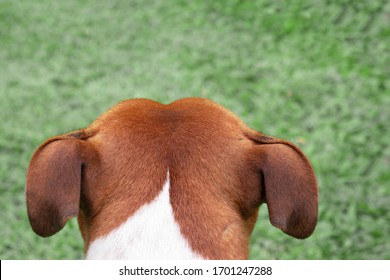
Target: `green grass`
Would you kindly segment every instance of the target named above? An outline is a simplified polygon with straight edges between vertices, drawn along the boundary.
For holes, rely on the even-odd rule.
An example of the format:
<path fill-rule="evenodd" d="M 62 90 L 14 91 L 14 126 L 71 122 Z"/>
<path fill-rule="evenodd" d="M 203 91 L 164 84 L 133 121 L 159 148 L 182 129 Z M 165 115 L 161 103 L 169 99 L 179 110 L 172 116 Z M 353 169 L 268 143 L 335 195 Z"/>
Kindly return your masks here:
<path fill-rule="evenodd" d="M 28 223 L 24 198 L 25 173 L 32 154 L 39 144 L 48 137 L 86 126 L 110 106 L 126 98 L 144 97 L 167 103 L 185 96 L 204 96 L 222 104 L 240 116 L 248 125 L 267 134 L 287 139 L 298 144 L 311 160 L 317 175 L 320 189 L 319 223 L 313 236 L 306 240 L 294 240 L 269 224 L 266 206 L 262 206 L 251 244 L 251 259 L 390 259 L 390 55 L 390 5 L 388 1 L 355 1 L 349 0 L 327 1 L 225 1 L 221 0 L 209 1 L 88 1 L 21 1 L 1 0 L 0 8 L 0 258 L 5 259 L 82 259 L 82 243 L 75 218 L 60 233 L 46 240 L 34 235 Z"/>

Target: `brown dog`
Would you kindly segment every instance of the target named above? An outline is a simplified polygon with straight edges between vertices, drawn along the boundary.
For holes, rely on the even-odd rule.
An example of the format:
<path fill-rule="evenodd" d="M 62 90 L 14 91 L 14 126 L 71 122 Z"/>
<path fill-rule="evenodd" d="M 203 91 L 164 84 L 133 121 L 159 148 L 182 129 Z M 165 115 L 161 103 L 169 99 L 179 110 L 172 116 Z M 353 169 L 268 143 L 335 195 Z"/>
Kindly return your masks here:
<path fill-rule="evenodd" d="M 32 228 L 40 236 L 50 236 L 61 230 L 70 218 L 77 216 L 85 247 L 86 257 L 90 259 L 101 258 L 121 259 L 126 258 L 145 259 L 149 258 L 192 259 L 244 259 L 248 257 L 248 247 L 250 236 L 257 218 L 258 208 L 263 203 L 267 203 L 271 223 L 286 233 L 297 238 L 307 238 L 313 231 L 317 222 L 318 189 L 314 172 L 308 160 L 296 146 L 287 141 L 267 136 L 249 128 L 232 113 L 223 107 L 206 99 L 196 98 L 187 98 L 165 105 L 146 99 L 135 99 L 121 102 L 102 115 L 87 128 L 50 138 L 39 147 L 33 156 L 28 170 L 26 190 L 28 213 Z"/>

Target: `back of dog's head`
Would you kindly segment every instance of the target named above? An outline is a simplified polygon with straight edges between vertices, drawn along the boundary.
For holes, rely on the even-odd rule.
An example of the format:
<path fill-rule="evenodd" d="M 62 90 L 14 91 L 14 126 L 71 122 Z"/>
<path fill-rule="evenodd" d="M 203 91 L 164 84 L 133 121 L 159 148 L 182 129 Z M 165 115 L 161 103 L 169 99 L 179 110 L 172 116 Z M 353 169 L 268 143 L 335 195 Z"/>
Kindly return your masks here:
<path fill-rule="evenodd" d="M 170 183 L 169 197 L 175 219 L 181 232 L 193 250 L 202 257 L 216 259 L 247 258 L 249 239 L 257 217 L 258 208 L 263 202 L 267 203 L 271 223 L 288 234 L 298 238 L 305 238 L 311 234 L 317 222 L 317 185 L 313 170 L 308 160 L 296 146 L 287 141 L 266 136 L 249 128 L 233 114 L 221 106 L 206 99 L 188 98 L 165 105 L 146 99 L 127 100 L 118 104 L 101 116 L 87 128 L 51 138 L 42 144 L 33 155 L 27 175 L 27 202 L 29 218 L 34 231 L 41 236 L 49 236 L 61 230 L 69 218 L 78 215 L 81 232 L 86 244 L 86 250 L 92 241 L 107 234 L 122 224 L 140 208 L 158 196 L 168 176 Z"/>

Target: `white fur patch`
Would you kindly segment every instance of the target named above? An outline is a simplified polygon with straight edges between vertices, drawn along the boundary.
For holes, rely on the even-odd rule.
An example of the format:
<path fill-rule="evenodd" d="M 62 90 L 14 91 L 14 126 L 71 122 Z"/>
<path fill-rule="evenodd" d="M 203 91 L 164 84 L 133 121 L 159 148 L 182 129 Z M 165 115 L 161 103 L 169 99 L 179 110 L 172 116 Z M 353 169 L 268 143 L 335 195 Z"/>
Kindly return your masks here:
<path fill-rule="evenodd" d="M 167 180 L 164 184 L 162 191 L 152 202 L 143 206 L 134 213 L 128 220 L 105 236 L 94 240 L 90 245 L 86 255 L 86 259 L 203 259 L 199 255 L 192 251 L 187 241 L 182 235 L 179 227 L 174 218 L 172 207 L 170 203 L 169 191 L 170 187 L 169 171 L 168 173 Z"/>

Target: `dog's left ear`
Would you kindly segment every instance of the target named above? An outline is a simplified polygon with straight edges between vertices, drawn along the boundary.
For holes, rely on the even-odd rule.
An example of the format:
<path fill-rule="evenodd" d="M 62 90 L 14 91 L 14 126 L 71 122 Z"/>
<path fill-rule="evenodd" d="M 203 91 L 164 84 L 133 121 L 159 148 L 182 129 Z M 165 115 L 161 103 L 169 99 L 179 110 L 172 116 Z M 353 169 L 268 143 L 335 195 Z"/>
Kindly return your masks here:
<path fill-rule="evenodd" d="M 67 221 L 78 214 L 79 210 L 82 175 L 82 166 L 86 164 L 87 154 L 92 152 L 87 142 L 68 135 L 61 135 L 49 139 L 42 144 L 35 152 L 32 158 L 27 172 L 26 185 L 26 198 L 28 214 L 31 226 L 36 233 L 43 237 L 51 236 L 63 228 Z"/>
<path fill-rule="evenodd" d="M 317 223 L 318 201 L 318 188 L 315 175 L 312 166 L 306 157 L 298 147 L 287 141 L 266 136 L 259 133 L 248 137 L 253 140 L 255 144 L 252 151 L 255 163 L 262 177 L 262 183 L 263 199 L 268 207 L 270 223 L 284 232 L 296 238 L 305 238 L 311 235 Z"/>

